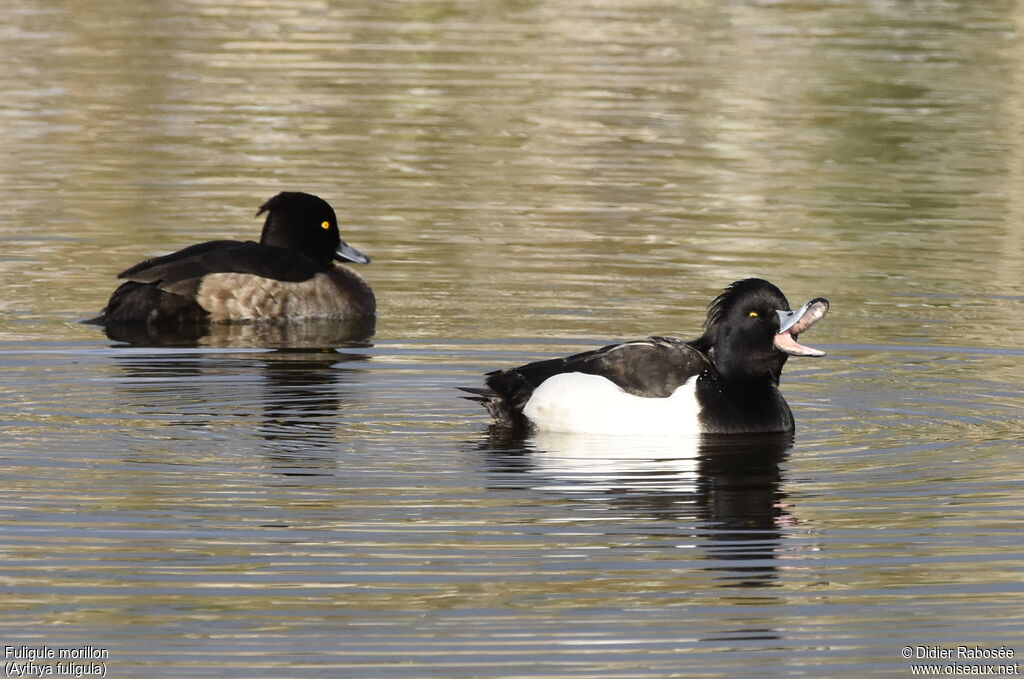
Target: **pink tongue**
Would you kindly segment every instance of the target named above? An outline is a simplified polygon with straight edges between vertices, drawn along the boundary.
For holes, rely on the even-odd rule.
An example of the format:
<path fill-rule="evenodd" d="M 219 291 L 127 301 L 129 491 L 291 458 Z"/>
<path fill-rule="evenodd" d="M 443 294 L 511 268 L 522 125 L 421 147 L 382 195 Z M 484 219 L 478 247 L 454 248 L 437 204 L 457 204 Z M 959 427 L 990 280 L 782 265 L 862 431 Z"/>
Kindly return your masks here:
<path fill-rule="evenodd" d="M 779 333 L 774 336 L 774 344 L 776 348 L 790 355 L 799 356 L 817 357 L 824 356 L 825 352 L 799 344 L 791 334 L 788 332 Z"/>

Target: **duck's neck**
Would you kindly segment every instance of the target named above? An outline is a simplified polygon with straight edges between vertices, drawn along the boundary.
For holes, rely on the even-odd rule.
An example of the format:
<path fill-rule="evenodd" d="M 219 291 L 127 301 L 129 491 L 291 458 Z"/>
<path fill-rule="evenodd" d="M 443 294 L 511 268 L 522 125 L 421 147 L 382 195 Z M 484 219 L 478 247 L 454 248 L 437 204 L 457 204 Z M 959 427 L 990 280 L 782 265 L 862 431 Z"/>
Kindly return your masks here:
<path fill-rule="evenodd" d="M 736 385 L 744 389 L 749 389 L 761 385 L 765 387 L 776 387 L 779 383 L 782 369 L 788 357 L 780 352 L 773 351 L 766 355 L 757 357 L 753 360 L 751 356 L 739 356 L 734 352 L 716 352 L 714 361 L 716 371 L 724 382 Z"/>

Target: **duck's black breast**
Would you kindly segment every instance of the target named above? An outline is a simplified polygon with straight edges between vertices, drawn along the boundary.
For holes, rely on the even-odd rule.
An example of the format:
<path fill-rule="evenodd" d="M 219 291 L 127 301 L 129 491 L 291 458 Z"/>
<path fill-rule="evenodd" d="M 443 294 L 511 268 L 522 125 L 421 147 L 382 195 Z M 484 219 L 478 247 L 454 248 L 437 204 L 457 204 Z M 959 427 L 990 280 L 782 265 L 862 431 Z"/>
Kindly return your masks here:
<path fill-rule="evenodd" d="M 733 434 L 757 432 L 793 432 L 794 420 L 790 408 L 774 382 L 769 380 L 739 383 L 723 378 L 715 369 L 711 368 L 701 373 L 697 381 L 695 394 L 700 410 L 699 420 L 702 433 L 714 434 Z"/>

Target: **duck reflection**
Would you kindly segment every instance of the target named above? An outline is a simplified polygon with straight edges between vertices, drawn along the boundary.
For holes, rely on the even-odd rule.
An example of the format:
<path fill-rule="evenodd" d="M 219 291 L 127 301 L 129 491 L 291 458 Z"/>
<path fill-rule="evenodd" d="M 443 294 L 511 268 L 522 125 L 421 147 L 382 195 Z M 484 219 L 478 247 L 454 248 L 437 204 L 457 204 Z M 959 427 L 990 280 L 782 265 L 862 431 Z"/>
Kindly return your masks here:
<path fill-rule="evenodd" d="M 193 347 L 198 346 L 264 348 L 318 348 L 339 346 L 367 341 L 375 333 L 375 317 L 357 319 L 337 319 L 317 318 L 280 321 L 270 320 L 247 323 L 187 324 L 155 326 L 148 324 L 107 324 L 103 329 L 109 339 L 135 346 L 162 347 Z"/>
<path fill-rule="evenodd" d="M 617 511 L 676 524 L 685 544 L 699 549 L 707 571 L 717 573 L 720 587 L 763 587 L 772 585 L 777 576 L 777 559 L 787 524 L 793 521 L 786 510 L 780 467 L 793 443 L 793 434 L 680 437 L 619 437 L 537 432 L 530 436 L 511 436 L 496 428 L 490 431 L 486 444 L 492 478 L 501 479 L 501 485 L 547 491 L 590 502 L 598 501 Z"/>
<path fill-rule="evenodd" d="M 793 443 L 792 432 L 746 440 L 743 436 L 722 438 L 706 437 L 701 448 L 698 490 L 698 517 L 709 530 L 705 553 L 709 559 L 722 561 L 722 565 L 709 566 L 707 570 L 720 573 L 720 585 L 738 587 L 761 587 L 773 584 L 778 570 L 777 557 L 781 549 L 786 527 L 795 522 L 786 510 L 785 494 L 782 490 L 780 465 Z"/>
<path fill-rule="evenodd" d="M 261 418 L 256 430 L 266 443 L 264 457 L 284 476 L 306 476 L 334 473 L 337 461 L 336 434 L 339 424 L 338 414 L 345 402 L 351 400 L 351 394 L 345 388 L 345 383 L 354 373 L 350 370 L 338 370 L 339 363 L 355 363 L 369 359 L 367 354 L 355 353 L 340 354 L 332 350 L 276 350 L 259 360 L 264 378 L 260 392 Z"/>
<path fill-rule="evenodd" d="M 369 354 L 357 350 L 370 345 L 349 339 L 353 327 L 324 322 L 291 322 L 287 323 L 213 326 L 196 340 L 186 333 L 150 335 L 143 327 L 133 336 L 117 335 L 116 339 L 133 345 L 116 347 L 115 359 L 123 374 L 121 393 L 125 396 L 124 411 L 150 414 L 166 423 L 196 430 L 215 431 L 215 436 L 231 441 L 232 452 L 257 435 L 259 452 L 274 471 L 284 476 L 332 475 L 336 470 L 336 435 L 339 425 L 338 413 L 351 398 L 347 386 L 358 371 L 339 368 L 341 364 L 353 365 L 368 359 Z M 259 417 L 254 427 L 253 414 Z"/>

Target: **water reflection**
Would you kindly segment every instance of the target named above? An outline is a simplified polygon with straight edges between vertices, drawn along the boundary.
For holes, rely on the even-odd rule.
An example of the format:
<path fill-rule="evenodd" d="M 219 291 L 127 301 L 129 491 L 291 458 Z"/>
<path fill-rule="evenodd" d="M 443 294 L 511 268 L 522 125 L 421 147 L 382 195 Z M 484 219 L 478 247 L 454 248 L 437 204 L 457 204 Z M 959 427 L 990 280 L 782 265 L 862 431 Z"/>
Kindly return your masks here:
<path fill-rule="evenodd" d="M 719 587 L 761 587 L 774 584 L 778 569 L 777 559 L 788 526 L 796 521 L 786 509 L 780 466 L 793 444 L 793 434 L 685 437 L 613 437 L 541 432 L 517 439 L 493 427 L 486 445 L 490 453 L 490 471 L 506 485 L 519 477 L 520 487 L 544 490 L 588 502 L 600 502 L 616 513 L 671 523 L 681 540 L 676 546 L 698 547 L 709 572 L 716 574 Z"/>
<path fill-rule="evenodd" d="M 289 476 L 318 475 L 326 468 L 332 472 L 336 465 L 335 433 L 339 425 L 338 413 L 352 397 L 352 392 L 344 387 L 343 380 L 352 376 L 353 371 L 337 369 L 340 362 L 353 363 L 368 360 L 368 354 L 340 354 L 331 350 L 292 351 L 275 351 L 257 363 L 265 376 L 259 398 L 263 415 L 256 431 L 268 444 L 265 457 L 281 474 Z"/>
<path fill-rule="evenodd" d="M 148 351 L 128 349 L 115 353 L 115 361 L 123 373 L 117 392 L 122 398 L 121 412 L 145 413 L 149 418 L 167 417 L 164 424 L 220 437 L 225 429 L 242 428 L 235 445 L 242 445 L 255 434 L 263 443 L 258 450 L 271 469 L 284 476 L 306 476 L 332 474 L 336 467 L 336 433 L 342 421 L 339 414 L 354 397 L 347 384 L 358 371 L 337 369 L 340 363 L 354 364 L 368 360 L 370 354 L 354 351 L 339 353 L 332 348 L 293 348 L 254 352 L 223 352 L 209 349 L 185 350 L 164 349 Z"/>
<path fill-rule="evenodd" d="M 282 321 L 263 321 L 251 323 L 223 323 L 176 326 L 156 326 L 145 324 L 118 324 L 105 326 L 103 329 L 109 339 L 137 346 L 187 346 L 304 348 L 334 347 L 367 340 L 375 333 L 375 317 L 353 319 L 305 319 Z"/>
<path fill-rule="evenodd" d="M 741 587 L 763 587 L 775 584 L 778 569 L 777 556 L 782 551 L 785 532 L 796 520 L 786 510 L 785 493 L 781 489 L 782 474 L 779 467 L 793 443 L 793 434 L 781 434 L 758 438 L 754 441 L 743 441 L 744 436 L 728 440 L 706 437 L 701 450 L 697 496 L 698 516 L 709 530 L 705 546 L 705 558 L 714 562 L 705 569 L 718 574 L 720 586 Z"/>

